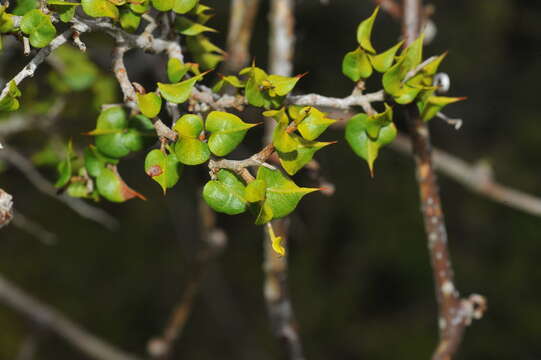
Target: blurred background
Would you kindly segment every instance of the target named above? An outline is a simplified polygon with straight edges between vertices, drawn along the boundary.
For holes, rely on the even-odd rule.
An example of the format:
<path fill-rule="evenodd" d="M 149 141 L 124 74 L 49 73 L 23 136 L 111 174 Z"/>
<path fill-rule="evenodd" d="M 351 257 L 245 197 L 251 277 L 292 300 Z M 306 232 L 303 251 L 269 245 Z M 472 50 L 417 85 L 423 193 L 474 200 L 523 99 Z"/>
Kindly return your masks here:
<path fill-rule="evenodd" d="M 386 147 L 376 162 L 376 179 L 369 179 L 367 165 L 348 148 L 341 130 L 328 130 L 323 136 L 324 141 L 339 140 L 316 155 L 325 176 L 337 189 L 331 198 L 316 193 L 305 198 L 291 217 L 289 286 L 307 359 L 428 359 L 437 342 L 437 313 L 430 265 L 419 207 L 412 159 Z M 0 186 L 14 196 L 16 209 L 57 237 L 48 244 L 10 224 L 0 231 L 0 272 L 27 292 L 58 309 L 90 331 L 129 352 L 144 355 L 148 339 L 161 333 L 170 313 L 186 287 L 199 238 L 197 207 L 200 189 L 207 177 L 204 167 L 186 168 L 179 184 L 164 197 L 159 187 L 143 173 L 143 153 L 121 163 L 120 170 L 128 184 L 147 196 L 148 201 L 132 200 L 124 204 L 98 203 L 121 223 L 114 232 L 78 216 L 63 204 L 39 193 L 18 170 L 4 163 L 0 177 Z M 541 2 L 523 0 L 434 1 L 437 35 L 425 51 L 425 57 L 450 51 L 441 68 L 451 76 L 451 96 L 467 96 L 469 100 L 447 107 L 447 115 L 465 120 L 460 132 L 438 119 L 430 123 L 434 145 L 471 163 L 485 161 L 492 165 L 499 182 L 532 194 L 540 194 L 541 132 L 538 89 L 541 76 Z M 490 308 L 485 317 L 467 329 L 459 359 L 541 359 L 541 270 L 539 266 L 541 218 L 490 201 L 441 174 L 441 189 L 458 289 L 465 295 L 477 293 L 487 296 Z M 187 326 L 176 347 L 175 359 L 282 359 L 281 347 L 271 333 L 262 293 L 262 228 L 252 224 L 252 217 L 246 215 L 218 217 L 218 224 L 229 234 L 225 251 L 211 263 Z M 297 0 L 295 73 L 310 72 L 299 83 L 295 91 L 341 97 L 349 94 L 353 83 L 340 72 L 343 54 L 354 49 L 356 26 L 375 8 L 370 0 Z M 52 130 L 64 141 L 71 136 L 78 145 L 89 141 L 79 134 L 93 128 L 98 110 L 88 104 L 89 92 L 71 95 L 62 120 Z M 14 359 L 28 335 L 36 332 L 36 325 L 0 303 L 0 359 Z M 87 359 L 80 352 L 53 334 L 40 330 L 38 359 Z M 252 53 L 263 68 L 268 55 L 268 1 L 262 1 L 253 39 Z M 373 41 L 377 49 L 386 49 L 400 38 L 401 26 L 381 12 L 374 29 Z M 82 37 L 92 51 L 88 53 L 104 74 L 110 70 L 111 40 L 104 35 Z M 8 143 L 30 157 L 40 152 L 46 142 L 41 132 L 30 129 L 10 138 Z M 135 53 L 126 60 L 133 81 L 148 83 L 156 80 L 147 55 Z M 6 79 L 25 63 L 19 47 L 0 54 L 2 71 Z M 206 0 L 217 11 L 209 26 L 222 30 L 228 27 L 229 1 Z M 46 86 L 41 84 L 49 71 L 45 65 L 22 89 L 33 97 L 46 96 Z M 249 134 L 246 146 L 235 154 L 239 159 L 258 150 L 262 134 L 262 128 Z M 39 170 L 52 182 L 57 178 L 54 167 L 43 167 Z M 302 172 L 294 178 L 298 184 L 309 186 L 312 180 Z M 211 35 L 215 43 L 224 47 L 226 33 Z M 368 83 L 368 90 L 379 90 L 379 79 Z"/>

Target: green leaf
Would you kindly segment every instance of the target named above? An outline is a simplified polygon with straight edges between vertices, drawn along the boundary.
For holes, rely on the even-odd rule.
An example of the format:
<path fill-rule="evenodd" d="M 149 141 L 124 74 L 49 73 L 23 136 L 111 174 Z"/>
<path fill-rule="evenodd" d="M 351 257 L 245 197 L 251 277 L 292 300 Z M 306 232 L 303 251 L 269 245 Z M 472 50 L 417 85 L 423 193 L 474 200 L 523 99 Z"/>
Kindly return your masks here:
<path fill-rule="evenodd" d="M 293 77 L 289 77 L 278 75 L 268 75 L 267 79 L 271 84 L 273 91 L 279 96 L 284 96 L 291 92 L 302 75 L 300 75 Z"/>
<path fill-rule="evenodd" d="M 379 150 L 382 146 L 386 145 L 394 140 L 397 134 L 397 131 L 394 122 L 381 128 L 379 135 L 375 140 L 369 137 L 367 131 L 370 122 L 375 120 L 364 114 L 358 114 L 350 119 L 347 124 L 345 134 L 346 139 L 356 154 L 367 161 L 370 171 L 372 177 L 374 174 L 374 167 L 373 165 L 378 155 Z"/>
<path fill-rule="evenodd" d="M 234 215 L 242 213 L 246 211 L 247 202 L 244 196 L 245 190 L 245 186 L 241 179 L 230 170 L 221 169 L 217 174 L 217 179 L 207 182 L 203 190 L 203 195 L 204 199 L 210 207 L 216 211 L 230 215 Z"/>
<path fill-rule="evenodd" d="M 212 153 L 218 156 L 225 156 L 235 149 L 242 141 L 246 134 L 247 130 L 258 125 L 243 122 L 240 118 L 230 113 L 218 111 L 212 111 L 207 117 L 205 126 L 207 131 L 211 132 L 208 142 L 208 145 Z"/>
<path fill-rule="evenodd" d="M 350 78 L 351 80 L 356 82 L 362 78 L 365 79 L 372 75 L 372 66 L 370 62 L 367 54 L 361 47 L 351 52 L 348 52 L 344 57 L 342 64 L 342 70 L 343 74 Z"/>
<path fill-rule="evenodd" d="M 98 117 L 96 126 L 95 130 L 89 133 L 91 135 L 96 134 L 107 133 L 111 133 L 110 129 L 111 130 L 120 130 L 126 128 L 128 124 L 126 114 L 122 107 L 118 106 L 114 106 L 106 109 L 102 111 Z"/>
<path fill-rule="evenodd" d="M 188 99 L 191 94 L 193 87 L 197 81 L 201 80 L 204 75 L 204 73 L 174 84 L 167 84 L 158 82 L 158 86 L 160 93 L 167 101 L 172 102 L 177 104 L 184 103 Z"/>
<path fill-rule="evenodd" d="M 84 181 L 74 181 L 68 185 L 66 189 L 66 193 L 71 197 L 78 198 L 86 198 L 90 197 L 89 190 L 89 189 Z"/>
<path fill-rule="evenodd" d="M 308 140 L 314 140 L 318 138 L 330 125 L 337 121 L 326 117 L 326 114 L 313 107 L 305 107 L 302 111 L 308 114 L 300 122 L 297 126 L 298 130 L 303 137 Z"/>
<path fill-rule="evenodd" d="M 268 77 L 267 73 L 261 69 L 256 67 L 254 65 L 247 71 L 250 74 L 245 87 L 245 92 L 246 98 L 249 104 L 253 106 L 269 108 L 271 104 L 268 94 L 261 89 L 263 83 Z M 241 76 L 243 73 L 241 71 Z"/>
<path fill-rule="evenodd" d="M 57 13 L 58 13 L 60 20 L 65 23 L 69 23 L 72 19 L 75 14 L 76 8 L 76 6 L 65 6 L 73 3 L 65 3 L 61 6 L 62 5 L 54 5 L 50 6 L 53 11 Z M 59 3 L 61 2 L 56 2 Z"/>
<path fill-rule="evenodd" d="M 147 12 L 150 8 L 150 0 L 143 0 L 143 1 L 136 3 L 134 2 L 129 4 L 130 9 L 134 12 L 138 14 L 143 14 Z"/>
<path fill-rule="evenodd" d="M 94 145 L 89 145 L 89 147 L 84 150 L 84 166 L 86 169 L 88 174 L 93 177 L 97 177 L 100 173 L 102 169 L 103 169 L 109 164 L 117 164 L 118 160 L 116 159 L 108 158 L 100 153 Z"/>
<path fill-rule="evenodd" d="M 195 22 L 185 17 L 180 16 L 175 19 L 175 27 L 177 31 L 181 34 L 188 36 L 193 36 L 198 35 L 205 32 L 216 32 L 216 30 L 201 24 Z"/>
<path fill-rule="evenodd" d="M 151 3 L 154 8 L 160 11 L 164 11 L 163 12 L 167 11 L 172 10 L 175 2 L 175 0 L 151 0 Z"/>
<path fill-rule="evenodd" d="M 326 146 L 333 144 L 335 142 L 319 142 L 306 140 L 295 135 L 298 144 L 296 149 L 294 151 L 285 153 L 280 151 L 277 151 L 281 164 L 285 171 L 290 175 L 294 175 L 308 163 L 311 161 L 316 152 Z"/>
<path fill-rule="evenodd" d="M 42 48 L 48 45 L 56 36 L 56 29 L 53 25 L 49 17 L 41 12 L 40 10 L 35 9 L 26 13 L 21 20 L 20 27 L 21 31 L 30 36 L 28 37 L 31 45 L 37 48 Z"/>
<path fill-rule="evenodd" d="M 371 35 L 374 22 L 377 15 L 379 11 L 379 6 L 374 11 L 370 17 L 360 23 L 357 30 L 357 40 L 359 44 L 363 49 L 372 54 L 375 54 L 376 52 L 371 43 Z"/>
<path fill-rule="evenodd" d="M 199 0 L 175 0 L 173 8 L 173 11 L 179 14 L 184 14 L 188 12 L 194 8 L 197 4 Z"/>
<path fill-rule="evenodd" d="M 112 202 L 122 202 L 137 197 L 146 200 L 145 197 L 135 191 L 126 185 L 116 170 L 116 168 L 111 169 L 109 168 L 103 168 L 96 179 L 96 186 L 99 193 L 102 196 L 106 199 Z"/>
<path fill-rule="evenodd" d="M 167 65 L 167 72 L 168 78 L 171 83 L 175 83 L 180 81 L 186 74 L 190 68 L 190 66 L 188 65 L 183 64 L 179 59 L 175 58 L 169 58 Z"/>
<path fill-rule="evenodd" d="M 401 41 L 389 49 L 377 55 L 369 55 L 370 62 L 375 70 L 381 73 L 385 73 L 391 67 L 398 49 L 403 45 L 403 41 Z"/>
<path fill-rule="evenodd" d="M 279 151 L 287 153 L 296 150 L 299 144 L 297 138 L 295 137 L 287 131 L 288 127 L 288 123 L 284 122 L 279 122 L 274 129 L 272 141 L 275 148 Z"/>
<path fill-rule="evenodd" d="M 14 30 L 14 26 L 13 15 L 9 14 L 5 12 L 5 8 L 4 6 L 0 6 L 0 33 L 6 33 L 11 32 Z"/>
<path fill-rule="evenodd" d="M 153 118 L 157 116 L 161 110 L 162 102 L 162 98 L 154 92 L 152 92 L 145 94 L 137 94 L 137 99 L 138 105 L 143 115 L 149 118 Z"/>
<path fill-rule="evenodd" d="M 6 94 L 0 101 L 0 111 L 7 111 L 5 112 L 15 111 L 19 109 L 20 105 L 18 98 L 22 95 L 16 84 L 14 79 L 7 84 L 8 90 Z"/>
<path fill-rule="evenodd" d="M 406 48 L 401 56 L 405 58 L 406 60 L 405 64 L 411 69 L 412 69 L 421 63 L 422 59 L 424 34 L 423 33 Z"/>
<path fill-rule="evenodd" d="M 261 180 L 255 180 L 247 184 L 245 192 L 245 198 L 247 202 L 253 203 L 257 202 L 264 201 L 266 196 L 266 185 L 265 181 Z"/>
<path fill-rule="evenodd" d="M 427 122 L 435 116 L 442 110 L 442 108 L 449 104 L 460 101 L 466 99 L 463 97 L 449 97 L 431 96 L 427 98 L 426 102 L 419 103 L 420 107 L 421 117 L 423 121 Z"/>
<path fill-rule="evenodd" d="M 38 8 L 39 5 L 38 0 L 19 0 L 15 2 L 16 6 L 13 10 L 13 14 L 19 16 L 23 16 L 28 12 L 34 9 Z"/>
<path fill-rule="evenodd" d="M 81 0 L 82 7 L 84 12 L 88 15 L 92 17 L 108 17 L 118 21 L 119 15 L 119 11 L 117 7 L 112 3 L 106 0 Z"/>
<path fill-rule="evenodd" d="M 203 163 L 207 161 L 210 157 L 210 151 L 208 145 L 202 141 L 198 139 L 194 138 L 182 137 L 175 145 L 175 152 L 179 161 L 184 164 L 189 165 L 198 165 Z"/>
<path fill-rule="evenodd" d="M 295 209 L 299 201 L 307 194 L 319 190 L 315 188 L 309 188 L 299 187 L 279 170 L 272 170 L 265 167 L 259 167 L 257 175 L 257 180 L 262 180 L 267 184 L 266 193 L 266 199 L 264 203 L 269 206 L 274 218 L 280 218 L 288 215 Z"/>
<path fill-rule="evenodd" d="M 283 124 L 287 126 L 289 123 L 289 118 L 286 112 L 285 106 L 280 109 L 278 110 L 269 110 L 262 113 L 263 116 L 272 118 L 278 122 L 279 124 Z"/>
<path fill-rule="evenodd" d="M 120 22 L 122 29 L 126 30 L 128 32 L 135 32 L 138 28 L 141 22 L 141 16 L 138 14 L 134 12 L 129 8 L 123 8 L 120 12 Z"/>
<path fill-rule="evenodd" d="M 69 88 L 65 91 L 81 91 L 91 87 L 98 77 L 99 71 L 96 65 L 90 61 L 87 54 L 69 45 L 64 45 L 55 50 L 55 55 L 62 65 L 61 67 L 62 71 L 54 74 L 58 76 L 58 79 Z"/>
<path fill-rule="evenodd" d="M 198 138 L 203 130 L 203 120 L 198 115 L 190 114 L 186 114 L 179 118 L 173 127 L 173 131 L 174 130 L 182 137 L 194 138 Z"/>
<path fill-rule="evenodd" d="M 71 162 L 73 155 L 73 150 L 72 141 L 68 141 L 67 152 L 65 159 L 59 163 L 57 168 L 59 177 L 54 185 L 57 189 L 63 187 L 68 184 L 71 178 L 72 170 L 72 166 Z"/>
<path fill-rule="evenodd" d="M 370 116 L 366 124 L 366 131 L 369 137 L 373 140 L 377 140 L 379 136 L 381 129 L 391 124 L 393 119 L 393 112 L 392 108 L 385 103 L 385 111 L 382 113 L 378 113 Z"/>
<path fill-rule="evenodd" d="M 161 186 L 165 195 L 167 189 L 172 187 L 179 181 L 183 168 L 177 157 L 174 153 L 166 154 L 158 149 L 154 149 L 148 153 L 145 159 L 145 173 L 149 176 Z"/>
<path fill-rule="evenodd" d="M 98 118 L 96 129 L 86 134 L 89 135 L 96 135 L 95 143 L 98 150 L 105 155 L 117 159 L 126 156 L 131 152 L 140 150 L 147 145 L 145 139 L 149 142 L 154 141 L 150 136 L 153 132 L 152 122 L 143 115 L 138 115 L 131 118 L 128 123 L 125 112 L 121 107 L 112 107 L 103 111 Z"/>

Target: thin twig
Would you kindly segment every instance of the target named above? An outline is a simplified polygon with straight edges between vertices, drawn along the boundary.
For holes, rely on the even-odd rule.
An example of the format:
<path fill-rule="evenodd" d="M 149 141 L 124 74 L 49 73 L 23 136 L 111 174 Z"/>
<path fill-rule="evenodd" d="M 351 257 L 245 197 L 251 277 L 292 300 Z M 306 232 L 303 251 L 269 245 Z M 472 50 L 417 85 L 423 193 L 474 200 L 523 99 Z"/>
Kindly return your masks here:
<path fill-rule="evenodd" d="M 228 54 L 224 65 L 224 73 L 235 73 L 239 71 L 248 64 L 250 55 L 249 46 L 253 31 L 254 23 L 257 16 L 260 0 L 232 0 L 230 8 L 230 18 L 226 49 Z"/>
<path fill-rule="evenodd" d="M 282 342 L 288 360 L 304 360 L 302 344 L 287 286 L 288 258 L 287 250 L 283 256 L 278 256 L 272 248 L 267 232 L 264 232 L 264 261 L 263 268 L 265 275 L 264 294 L 267 310 L 274 335 Z M 295 19 L 294 14 L 294 0 L 274 0 L 271 2 L 270 21 L 271 28 L 269 68 L 270 73 L 286 76 L 291 76 L 293 72 L 294 36 Z M 276 231 L 276 235 L 283 237 L 283 246 L 287 249 L 289 218 L 272 220 L 272 225 Z M 266 121 L 265 142 L 270 144 L 275 125 L 275 121 Z"/>
<path fill-rule="evenodd" d="M 34 237 L 44 244 L 51 245 L 55 243 L 57 238 L 56 234 L 50 232 L 42 226 L 34 221 L 28 218 L 19 212 L 15 210 L 13 221 L 13 225 L 23 231 Z"/>
<path fill-rule="evenodd" d="M 17 86 L 25 79 L 29 77 L 33 77 L 38 67 L 49 55 L 54 50 L 67 42 L 71 38 L 75 31 L 82 33 L 90 30 L 90 28 L 84 24 L 80 23 L 74 25 L 69 29 L 65 31 L 60 35 L 53 39 L 50 44 L 40 50 L 32 60 L 13 78 L 6 83 L 8 84 L 13 80 Z M 9 88 L 7 84 L 0 94 L 0 101 L 7 95 Z"/>
<path fill-rule="evenodd" d="M 399 3 L 394 0 L 374 0 L 374 2 L 380 6 L 380 7 L 394 18 L 397 19 L 401 19 L 402 17 L 402 8 Z"/>
<path fill-rule="evenodd" d="M 238 173 L 242 175 L 242 173 L 246 168 L 251 167 L 256 167 L 263 166 L 273 170 L 277 169 L 266 162 L 275 150 L 273 145 L 269 144 L 257 153 L 246 159 L 242 160 L 238 160 L 220 159 L 216 160 L 212 159 L 209 162 L 208 166 L 210 170 L 212 177 L 217 173 L 219 169 L 228 169 Z"/>
<path fill-rule="evenodd" d="M 455 180 L 470 190 L 494 201 L 529 214 L 537 216 L 541 216 L 541 199 L 532 195 L 509 187 L 501 184 L 494 179 L 492 170 L 485 164 L 471 164 L 448 153 L 438 149 L 433 149 L 433 163 L 436 169 L 445 175 Z M 403 154 L 411 154 L 411 145 L 408 139 L 403 135 L 399 135 L 396 140 L 389 146 Z"/>
<path fill-rule="evenodd" d="M 117 228 L 118 224 L 117 220 L 103 210 L 92 206 L 80 199 L 71 197 L 65 194 L 57 195 L 56 189 L 42 176 L 28 159 L 10 147 L 7 147 L 0 152 L 0 158 L 4 159 L 24 174 L 29 181 L 42 193 L 62 202 L 83 217 L 98 223 L 107 228 L 113 230 Z"/>
<path fill-rule="evenodd" d="M 465 328 L 470 324 L 473 318 L 480 318 L 486 306 L 484 298 L 478 295 L 473 295 L 467 299 L 461 299 L 458 291 L 455 286 L 453 269 L 447 244 L 447 234 L 436 175 L 432 160 L 432 152 L 428 125 L 421 120 L 417 106 L 413 104 L 407 107 L 406 112 L 416 167 L 417 180 L 420 194 L 421 210 L 424 221 L 434 278 L 436 295 L 439 308 L 439 323 L 440 342 L 433 356 L 432 360 L 449 360 L 453 358 L 461 342 Z M 421 0 L 404 0 L 404 11 L 403 28 L 406 45 L 411 44 L 418 36 L 421 23 Z"/>
<path fill-rule="evenodd" d="M 50 329 L 89 357 L 98 360 L 138 360 L 135 356 L 125 353 L 111 345 L 91 334 L 58 311 L 32 297 L 0 275 L 0 302 L 18 312 L 37 323 Z"/>

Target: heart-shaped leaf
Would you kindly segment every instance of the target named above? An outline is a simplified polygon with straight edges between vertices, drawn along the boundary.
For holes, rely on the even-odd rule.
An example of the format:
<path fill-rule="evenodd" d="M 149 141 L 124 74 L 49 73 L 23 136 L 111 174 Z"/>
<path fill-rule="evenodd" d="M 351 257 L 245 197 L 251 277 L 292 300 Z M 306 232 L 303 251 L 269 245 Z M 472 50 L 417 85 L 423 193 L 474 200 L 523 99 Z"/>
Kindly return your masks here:
<path fill-rule="evenodd" d="M 303 75 L 298 75 L 293 77 L 289 77 L 278 75 L 269 75 L 267 79 L 270 83 L 271 87 L 278 96 L 284 96 L 288 94 L 292 91 L 296 84 Z"/>
<path fill-rule="evenodd" d="M 284 169 L 289 175 L 293 175 L 303 168 L 307 163 L 311 161 L 316 152 L 326 146 L 333 144 L 335 142 L 319 142 L 306 140 L 300 137 L 295 135 L 296 140 L 298 144 L 296 149 L 293 151 L 285 153 L 280 151 L 277 151 L 281 164 Z"/>
<path fill-rule="evenodd" d="M 196 138 L 181 137 L 175 144 L 175 153 L 179 161 L 184 164 L 189 165 L 198 165 L 203 163 L 207 161 L 210 157 L 210 151 L 208 145 L 204 142 Z"/>
<path fill-rule="evenodd" d="M 274 129 L 273 134 L 272 142 L 275 148 L 279 151 L 286 153 L 291 152 L 296 150 L 299 144 L 297 138 L 293 134 L 289 133 L 288 128 L 288 124 L 284 122 L 279 122 Z"/>
<path fill-rule="evenodd" d="M 299 187 L 279 170 L 272 170 L 265 167 L 259 167 L 257 175 L 257 180 L 263 180 L 267 186 L 264 204 L 268 205 L 273 214 L 273 218 L 280 218 L 288 215 L 295 209 L 299 201 L 307 194 L 319 190 L 315 188 L 307 188 Z"/>
<path fill-rule="evenodd" d="M 151 3 L 154 8 L 160 11 L 167 11 L 172 10 L 175 2 L 175 0 L 151 0 Z"/>
<path fill-rule="evenodd" d="M 180 81 L 186 74 L 190 68 L 190 66 L 188 65 L 183 64 L 179 59 L 175 58 L 169 58 L 167 65 L 167 72 L 168 78 L 171 83 L 175 83 Z"/>
<path fill-rule="evenodd" d="M 136 13 L 132 10 L 129 8 L 123 8 L 120 12 L 120 22 L 122 29 L 126 30 L 128 32 L 135 32 L 138 28 L 141 22 L 141 15 Z"/>
<path fill-rule="evenodd" d="M 173 128 L 181 137 L 198 138 L 203 130 L 203 120 L 198 115 L 192 114 L 186 114 L 179 118 L 176 122 Z"/>
<path fill-rule="evenodd" d="M 151 136 L 154 131 L 152 123 L 149 119 L 142 115 L 138 115 L 130 118 L 129 123 L 123 109 L 117 106 L 109 108 L 103 111 L 98 118 L 96 129 L 86 134 L 96 136 L 95 144 L 98 150 L 106 156 L 118 159 L 127 155 L 132 151 L 138 151 L 153 140 Z"/>
<path fill-rule="evenodd" d="M 173 8 L 173 11 L 179 14 L 184 14 L 188 12 L 194 8 L 198 2 L 198 0 L 175 0 Z"/>
<path fill-rule="evenodd" d="M 422 120 L 426 122 L 428 121 L 438 114 L 442 109 L 444 107 L 449 104 L 467 99 L 463 97 L 451 97 L 429 96 L 425 102 L 419 102 L 419 108 L 421 115 Z"/>
<path fill-rule="evenodd" d="M 119 17 L 119 11 L 117 7 L 112 3 L 107 0 L 81 0 L 82 7 L 84 12 L 88 15 L 92 17 L 108 17 L 117 20 Z"/>
<path fill-rule="evenodd" d="M 245 212 L 247 207 L 247 202 L 244 196 L 245 192 L 245 186 L 241 179 L 231 171 L 222 168 L 217 174 L 217 179 L 207 182 L 203 190 L 203 195 L 204 199 L 209 206 L 216 211 L 230 215 L 235 215 Z"/>
<path fill-rule="evenodd" d="M 356 82 L 362 78 L 363 79 L 369 78 L 372 74 L 373 70 L 367 53 L 360 47 L 355 50 L 347 53 L 344 57 L 342 64 L 342 70 L 343 74 L 350 78 L 351 80 Z"/>
<path fill-rule="evenodd" d="M 239 117 L 229 113 L 218 111 L 212 111 L 207 117 L 205 126 L 207 131 L 211 132 L 208 142 L 209 147 L 211 152 L 218 156 L 224 156 L 228 154 L 236 148 L 241 143 L 245 136 L 248 129 L 258 125 L 259 124 L 251 124 L 243 122 Z"/>
<path fill-rule="evenodd" d="M 375 54 L 376 52 L 371 43 L 371 35 L 374 22 L 377 15 L 379 11 L 379 6 L 374 11 L 371 16 L 360 23 L 357 30 L 357 40 L 359 44 L 363 49 L 372 54 Z"/>
<path fill-rule="evenodd" d="M 88 174 L 93 177 L 97 177 L 105 167 L 109 164 L 118 164 L 118 159 L 109 158 L 100 153 L 94 145 L 89 145 L 89 147 L 84 150 L 84 166 Z"/>
<path fill-rule="evenodd" d="M 385 126 L 381 127 L 378 136 L 374 139 L 369 136 L 367 131 L 374 119 L 365 114 L 358 114 L 350 119 L 347 124 L 345 134 L 346 139 L 356 154 L 367 161 L 370 171 L 372 177 L 374 174 L 374 162 L 378 155 L 379 150 L 382 146 L 386 145 L 394 140 L 397 134 L 397 130 L 393 122 Z"/>
<path fill-rule="evenodd" d="M 167 188 L 171 188 L 179 181 L 183 168 L 177 157 L 174 153 L 166 154 L 160 150 L 154 149 L 148 153 L 145 159 L 145 172 L 162 187 L 164 194 L 166 193 Z"/>
<path fill-rule="evenodd" d="M 37 48 L 42 48 L 48 45 L 56 36 L 56 29 L 53 25 L 49 17 L 36 8 L 26 13 L 23 17 L 20 23 L 20 30 L 29 36 L 29 40 L 31 45 Z"/>
<path fill-rule="evenodd" d="M 123 202 L 138 196 L 141 199 L 146 200 L 146 198 L 129 187 L 125 183 L 118 173 L 115 167 L 110 168 L 103 168 L 96 180 L 96 186 L 99 193 L 102 196 L 106 199 L 112 202 Z"/>
<path fill-rule="evenodd" d="M 177 104 L 184 103 L 189 97 L 196 82 L 202 79 L 205 73 L 201 74 L 186 80 L 173 84 L 167 84 L 158 82 L 158 86 L 160 93 L 167 101 L 172 102 Z"/>
<path fill-rule="evenodd" d="M 16 84 L 14 80 L 12 80 L 6 85 L 8 88 L 6 95 L 0 100 L 0 111 L 5 111 L 9 112 L 12 111 L 16 111 L 20 106 L 18 98 L 22 95 Z"/>
<path fill-rule="evenodd" d="M 258 107 L 262 107 L 269 108 L 271 103 L 269 96 L 266 92 L 262 90 L 262 83 L 266 80 L 268 76 L 266 72 L 259 68 L 252 66 L 251 68 L 247 68 L 248 71 L 241 72 L 241 75 L 249 71 L 249 76 L 245 88 L 245 93 L 246 99 L 250 105 Z"/>
<path fill-rule="evenodd" d="M 138 105 L 141 111 L 145 116 L 149 118 L 153 118 L 157 116 L 161 109 L 162 102 L 162 98 L 154 92 L 151 92 L 146 94 L 137 94 L 137 99 Z"/>
<path fill-rule="evenodd" d="M 301 114 L 302 113 L 308 114 L 298 123 L 297 128 L 300 133 L 304 139 L 309 140 L 314 140 L 318 138 L 330 125 L 336 122 L 336 120 L 326 117 L 326 114 L 313 107 L 306 107 L 301 110 Z"/>
<path fill-rule="evenodd" d="M 175 29 L 181 34 L 188 36 L 195 36 L 205 32 L 216 32 L 216 30 L 214 29 L 193 21 L 183 16 L 178 16 L 175 21 Z"/>
<path fill-rule="evenodd" d="M 397 52 L 402 45 L 404 41 L 401 41 L 395 45 L 387 50 L 377 55 L 369 55 L 370 62 L 375 70 L 381 73 L 385 73 L 391 67 L 394 60 Z"/>

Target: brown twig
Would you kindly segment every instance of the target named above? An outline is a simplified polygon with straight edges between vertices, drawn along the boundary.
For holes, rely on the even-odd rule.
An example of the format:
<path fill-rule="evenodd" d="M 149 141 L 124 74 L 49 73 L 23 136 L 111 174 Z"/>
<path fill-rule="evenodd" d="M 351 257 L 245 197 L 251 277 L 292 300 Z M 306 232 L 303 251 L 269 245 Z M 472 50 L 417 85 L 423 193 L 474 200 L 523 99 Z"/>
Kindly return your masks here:
<path fill-rule="evenodd" d="M 0 275 L 0 302 L 22 314 L 40 325 L 50 329 L 92 359 L 103 360 L 138 360 L 135 356 L 125 353 L 91 334 L 58 311 L 40 302 L 32 297 Z"/>
<path fill-rule="evenodd" d="M 401 5 L 394 0 L 375 0 L 373 1 L 377 4 L 385 11 L 394 18 L 397 19 L 401 19 L 402 17 L 402 9 Z"/>
<path fill-rule="evenodd" d="M 250 56 L 249 48 L 255 20 L 257 16 L 260 0 L 232 0 L 230 8 L 230 19 L 227 40 L 227 57 L 224 66 L 224 73 L 236 73 L 248 64 Z"/>
<path fill-rule="evenodd" d="M 435 288 L 439 309 L 439 323 L 440 342 L 433 356 L 432 360 L 450 360 L 457 351 L 462 339 L 465 327 L 469 325 L 473 318 L 480 318 L 486 306 L 485 299 L 478 295 L 473 295 L 467 299 L 461 299 L 459 293 L 455 286 L 454 277 L 450 256 L 447 244 L 447 234 L 436 175 L 432 161 L 432 153 L 429 130 L 427 124 L 423 122 L 415 105 L 411 104 L 406 108 L 407 121 L 409 126 L 420 196 L 421 207 L 434 277 Z M 406 46 L 414 41 L 419 34 L 421 23 L 421 0 L 404 0 L 404 7 L 403 30 Z"/>
<path fill-rule="evenodd" d="M 274 335 L 281 340 L 288 359 L 293 360 L 304 360 L 302 343 L 300 337 L 299 332 L 287 287 L 288 255 L 287 250 L 281 257 L 272 250 L 271 240 L 265 231 L 263 270 L 265 274 L 264 294 L 267 310 Z M 294 0 L 272 0 L 269 20 L 271 27 L 269 69 L 271 73 L 286 76 L 291 76 L 293 72 L 294 34 L 295 19 L 294 14 Z M 283 246 L 287 249 L 287 238 L 290 219 L 284 218 L 271 221 L 277 236 L 283 237 Z M 275 125 L 275 121 L 266 121 L 265 142 L 270 144 Z"/>
<path fill-rule="evenodd" d="M 436 170 L 465 186 L 467 188 L 494 201 L 529 214 L 537 216 L 541 216 L 541 199 L 532 195 L 509 187 L 501 184 L 494 179 L 492 169 L 486 164 L 481 163 L 477 164 L 471 164 L 448 153 L 438 149 L 433 149 L 433 163 Z M 399 135 L 395 141 L 389 146 L 405 154 L 411 154 L 411 145 L 408 138 L 403 135 Z"/>
<path fill-rule="evenodd" d="M 196 255 L 194 262 L 191 267 L 191 276 L 180 301 L 173 311 L 162 336 L 150 340 L 148 344 L 148 352 L 153 358 L 160 359 L 167 359 L 171 355 L 174 343 L 181 335 L 192 311 L 193 305 L 210 262 L 221 253 L 227 242 L 226 234 L 220 229 L 216 227 L 215 216 L 213 212 L 201 198 L 199 204 L 200 231 L 201 245 Z"/>
<path fill-rule="evenodd" d="M 51 245 L 55 243 L 57 238 L 56 234 L 50 232 L 39 224 L 28 218 L 24 215 L 18 211 L 15 211 L 13 219 L 13 225 L 23 231 L 34 237 L 44 244 L 47 245 Z"/>
<path fill-rule="evenodd" d="M 211 177 L 213 177 L 219 169 L 228 169 L 238 173 L 238 174 L 243 175 L 244 170 L 249 167 L 256 167 L 263 166 L 273 170 L 277 169 L 266 162 L 275 150 L 273 144 L 268 144 L 270 145 L 265 146 L 262 150 L 248 158 L 243 160 L 238 160 L 220 159 L 216 160 L 212 159 L 209 162 L 208 166 L 211 173 Z"/>

